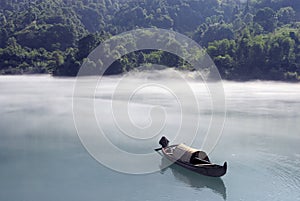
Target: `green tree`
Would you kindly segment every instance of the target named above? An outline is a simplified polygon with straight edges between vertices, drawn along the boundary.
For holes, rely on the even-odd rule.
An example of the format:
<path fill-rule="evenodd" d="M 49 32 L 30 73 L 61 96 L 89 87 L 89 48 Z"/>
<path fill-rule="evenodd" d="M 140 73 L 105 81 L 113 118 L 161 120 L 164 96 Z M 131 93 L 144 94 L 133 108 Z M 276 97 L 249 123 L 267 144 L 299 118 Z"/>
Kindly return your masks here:
<path fill-rule="evenodd" d="M 291 7 L 283 7 L 285 8 L 280 8 L 278 12 L 277 13 L 277 17 L 280 24 L 280 25 L 289 24 L 295 22 L 296 17 L 296 13 L 294 9 Z"/>
<path fill-rule="evenodd" d="M 229 39 L 229 40 L 234 39 L 234 32 L 231 26 L 230 25 L 220 24 L 217 23 L 208 27 L 208 29 L 203 33 L 199 43 L 204 45 L 207 46 L 209 42 L 216 41 L 216 40 Z"/>
<path fill-rule="evenodd" d="M 219 71 L 222 78 L 225 79 L 230 79 L 231 77 L 232 71 L 233 71 L 235 67 L 235 63 L 233 58 L 227 54 L 226 54 L 223 56 L 220 55 L 216 57 L 215 56 L 213 60 Z"/>
<path fill-rule="evenodd" d="M 276 24 L 276 13 L 271 8 L 267 7 L 266 7 L 262 9 L 259 9 L 254 17 L 253 21 L 259 24 L 263 27 L 265 31 L 269 32 L 273 32 L 275 30 Z"/>
<path fill-rule="evenodd" d="M 99 42 L 95 34 L 89 34 L 78 41 L 78 48 L 77 59 L 80 60 L 81 60 L 87 57 L 91 52 L 99 43 Z"/>

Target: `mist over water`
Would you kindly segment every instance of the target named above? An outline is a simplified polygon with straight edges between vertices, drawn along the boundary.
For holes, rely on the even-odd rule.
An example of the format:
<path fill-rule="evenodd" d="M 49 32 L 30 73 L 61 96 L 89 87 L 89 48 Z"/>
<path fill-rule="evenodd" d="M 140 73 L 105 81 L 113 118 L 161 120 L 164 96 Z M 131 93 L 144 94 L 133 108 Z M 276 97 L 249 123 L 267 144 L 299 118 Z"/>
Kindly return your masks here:
<path fill-rule="evenodd" d="M 131 175 L 118 173 L 105 167 L 92 158 L 81 143 L 75 128 L 72 111 L 72 98 L 75 78 L 55 78 L 48 76 L 2 76 L 0 83 L 0 200 L 81 200 L 105 200 L 109 201 L 122 200 L 236 200 L 300 200 L 300 109 L 300 84 L 257 81 L 240 83 L 223 81 L 226 98 L 227 114 L 223 134 L 217 145 L 210 154 L 211 160 L 216 163 L 228 162 L 228 173 L 221 179 L 213 179 L 194 174 L 174 165 L 156 173 L 141 175 Z M 187 105 L 188 117 L 193 118 L 199 117 L 199 127 L 193 147 L 201 147 L 213 112 L 209 92 L 200 77 L 192 73 L 178 72 L 167 70 L 160 72 L 144 72 L 127 75 L 121 79 L 119 76 L 102 78 L 93 97 L 82 95 L 82 101 L 95 97 L 95 116 L 111 141 L 120 148 L 132 153 L 148 153 L 158 146 L 159 135 L 143 140 L 135 140 L 120 131 L 111 115 L 112 97 L 115 101 L 126 102 L 120 90 L 118 96 L 114 96 L 114 91 L 120 82 L 125 89 L 132 85 L 137 87 L 146 80 L 150 83 L 165 82 L 179 89 L 184 82 L 178 81 L 178 75 L 183 76 L 197 97 L 200 113 L 195 112 L 193 105 Z M 167 89 L 152 85 L 136 91 L 128 106 L 128 114 L 133 124 L 141 128 L 145 128 L 160 120 L 162 113 L 165 121 L 165 128 L 161 133 L 172 139 L 175 135 L 180 123 L 180 104 Z M 151 108 L 159 106 L 158 113 L 151 113 Z M 86 122 L 87 127 L 86 132 L 93 134 L 89 127 L 89 118 Z M 163 159 L 159 159 L 157 166 L 163 166 Z M 80 110 L 83 116 L 87 115 L 84 107 Z M 214 111 L 215 119 L 220 113 Z M 147 135 L 138 137 L 150 137 Z"/>

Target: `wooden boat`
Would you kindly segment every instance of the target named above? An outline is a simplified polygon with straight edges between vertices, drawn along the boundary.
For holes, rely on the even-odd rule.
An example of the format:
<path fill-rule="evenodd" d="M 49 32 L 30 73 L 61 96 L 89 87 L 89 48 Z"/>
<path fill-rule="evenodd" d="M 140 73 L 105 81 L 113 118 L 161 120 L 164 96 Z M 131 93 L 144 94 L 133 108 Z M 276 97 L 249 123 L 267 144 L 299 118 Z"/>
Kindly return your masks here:
<path fill-rule="evenodd" d="M 185 168 L 200 174 L 207 176 L 216 177 L 220 177 L 226 174 L 227 168 L 227 162 L 225 162 L 223 166 L 211 163 L 210 160 L 205 152 L 187 146 L 183 144 L 173 145 L 169 146 L 169 140 L 163 136 L 159 142 L 159 144 L 163 147 L 155 150 L 157 150 L 161 149 L 164 156 L 172 162 L 173 162 Z"/>
<path fill-rule="evenodd" d="M 165 157 L 162 157 L 160 166 L 162 175 L 165 171 L 170 170 L 176 180 L 196 189 L 210 189 L 217 194 L 223 197 L 223 200 L 226 201 L 227 196 L 226 187 L 221 177 L 208 177 L 189 170 L 180 166 L 176 164 L 174 164 L 170 165 L 170 160 Z"/>

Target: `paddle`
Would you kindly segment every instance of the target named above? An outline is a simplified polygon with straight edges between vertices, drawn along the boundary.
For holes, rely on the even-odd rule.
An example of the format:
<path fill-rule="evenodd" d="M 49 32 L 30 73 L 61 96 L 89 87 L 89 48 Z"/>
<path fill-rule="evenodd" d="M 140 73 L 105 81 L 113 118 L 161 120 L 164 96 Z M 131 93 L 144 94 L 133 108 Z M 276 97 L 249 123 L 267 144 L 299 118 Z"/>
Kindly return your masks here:
<path fill-rule="evenodd" d="M 157 148 L 153 150 L 157 151 L 162 150 L 162 146 L 161 148 Z"/>

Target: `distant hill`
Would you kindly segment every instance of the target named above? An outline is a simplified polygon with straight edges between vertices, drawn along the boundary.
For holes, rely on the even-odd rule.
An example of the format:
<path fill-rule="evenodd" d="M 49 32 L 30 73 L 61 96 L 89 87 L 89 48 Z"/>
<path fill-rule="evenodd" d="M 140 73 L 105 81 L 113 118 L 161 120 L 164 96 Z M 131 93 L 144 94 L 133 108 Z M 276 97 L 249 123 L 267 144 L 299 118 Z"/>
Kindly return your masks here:
<path fill-rule="evenodd" d="M 174 30 L 189 36 L 205 48 L 214 61 L 224 79 L 239 80 L 247 80 L 252 79 L 300 81 L 300 0 L 178 0 L 1 0 L 0 5 L 0 74 L 50 73 L 54 75 L 75 76 L 84 58 L 98 45 L 104 40 L 114 35 L 133 29 L 155 27 Z M 128 59 L 115 61 L 105 74 L 117 74 L 129 70 L 142 63 L 156 63 L 178 68 L 187 68 L 179 58 L 172 54 L 160 51 L 140 51 L 124 56 Z"/>

